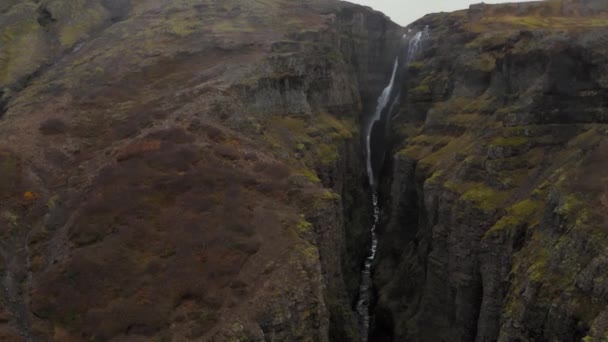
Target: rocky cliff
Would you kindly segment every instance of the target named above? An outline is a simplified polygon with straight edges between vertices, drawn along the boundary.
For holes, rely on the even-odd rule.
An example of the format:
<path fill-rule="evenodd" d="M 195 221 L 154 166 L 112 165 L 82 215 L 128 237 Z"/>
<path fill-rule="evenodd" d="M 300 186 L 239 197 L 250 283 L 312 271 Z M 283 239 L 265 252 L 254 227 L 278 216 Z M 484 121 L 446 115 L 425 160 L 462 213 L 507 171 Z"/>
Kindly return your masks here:
<path fill-rule="evenodd" d="M 414 29 L 430 25 L 432 37 L 422 59 L 410 66 L 401 107 L 393 119 L 392 158 L 386 163 L 383 189 L 385 226 L 381 234 L 375 277 L 377 299 L 374 340 L 382 341 L 603 341 L 608 335 L 608 282 L 605 275 L 608 235 L 608 181 L 604 171 L 608 165 L 608 81 L 608 7 L 604 1 L 550 1 L 533 3 L 498 5 L 476 5 L 467 10 L 446 14 L 429 15 L 413 24 Z"/>
<path fill-rule="evenodd" d="M 2 341 L 152 341 L 295 340 L 320 341 L 359 338 L 353 309 L 362 265 L 368 243 L 369 199 L 361 157 L 359 126 L 363 109 L 382 87 L 404 30 L 379 12 L 337 1 L 237 0 L 157 1 L 69 0 L 13 1 L 0 3 L 0 335 Z"/>
<path fill-rule="evenodd" d="M 370 197 L 361 148 L 361 127 L 391 73 L 405 30 L 371 9 L 331 0 L 124 0 L 7 0 L 0 3 L 0 306 L 0 341 L 358 341 L 360 337 L 354 310 L 362 265 L 369 245 Z M 387 150 L 379 192 L 383 209 L 378 254 L 374 269 L 373 341 L 602 341 L 608 332 L 607 228 L 608 198 L 608 139 L 608 7 L 603 0 L 555 0 L 523 4 L 475 5 L 468 10 L 425 16 L 410 27 L 419 31 L 428 25 L 431 33 L 418 60 L 399 70 L 400 105 L 392 116 L 390 135 L 381 139 Z"/>

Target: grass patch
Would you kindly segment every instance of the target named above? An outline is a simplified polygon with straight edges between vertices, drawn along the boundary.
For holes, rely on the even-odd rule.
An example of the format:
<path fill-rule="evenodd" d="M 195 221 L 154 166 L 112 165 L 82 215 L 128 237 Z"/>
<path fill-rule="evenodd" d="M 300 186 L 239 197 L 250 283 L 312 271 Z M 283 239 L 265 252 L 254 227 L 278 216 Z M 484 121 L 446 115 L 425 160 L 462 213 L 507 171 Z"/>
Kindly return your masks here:
<path fill-rule="evenodd" d="M 460 197 L 460 200 L 473 203 L 476 207 L 485 211 L 497 210 L 507 199 L 509 194 L 506 192 L 496 190 L 482 183 L 473 183 L 464 194 Z"/>
<path fill-rule="evenodd" d="M 471 69 L 485 72 L 489 72 L 495 69 L 496 63 L 496 58 L 490 54 L 484 53 L 486 54 L 481 54 L 477 56 L 477 58 L 469 60 L 467 64 Z"/>
<path fill-rule="evenodd" d="M 319 183 L 321 182 L 318 176 L 314 171 L 307 169 L 303 169 L 299 171 L 300 174 L 307 178 L 310 182 L 315 183 Z"/>
<path fill-rule="evenodd" d="M 496 146 L 515 147 L 519 147 L 525 145 L 529 143 L 529 139 L 525 137 L 520 137 L 517 136 L 513 137 L 499 137 L 492 140 L 491 145 Z"/>
<path fill-rule="evenodd" d="M 545 206 L 543 202 L 527 199 L 526 200 L 519 202 L 508 209 L 506 214 L 484 235 L 486 237 L 504 230 L 507 229 L 514 228 L 520 225 L 526 224 L 529 226 L 533 226 L 539 223 Z"/>
<path fill-rule="evenodd" d="M 509 193 L 505 191 L 498 191 L 482 183 L 470 182 L 456 182 L 452 180 L 449 180 L 444 183 L 444 187 L 456 193 L 461 194 L 458 200 L 469 202 L 479 209 L 486 211 L 490 211 L 498 209 L 503 205 L 508 198 Z"/>
<path fill-rule="evenodd" d="M 302 218 L 297 224 L 296 226 L 297 232 L 301 235 L 307 234 L 310 233 L 313 227 L 313 225 L 309 222 Z"/>

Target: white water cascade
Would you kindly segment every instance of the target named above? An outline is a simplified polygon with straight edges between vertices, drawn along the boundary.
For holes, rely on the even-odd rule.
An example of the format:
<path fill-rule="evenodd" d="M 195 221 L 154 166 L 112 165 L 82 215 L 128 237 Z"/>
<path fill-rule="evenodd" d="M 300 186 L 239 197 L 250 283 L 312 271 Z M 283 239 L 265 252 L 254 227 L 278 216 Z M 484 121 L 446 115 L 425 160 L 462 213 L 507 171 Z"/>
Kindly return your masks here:
<path fill-rule="evenodd" d="M 393 69 L 389 84 L 384 89 L 378 100 L 376 109 L 365 129 L 365 146 L 366 168 L 369 184 L 373 192 L 372 198 L 373 210 L 373 223 L 371 229 L 371 245 L 370 250 L 364 264 L 359 292 L 359 299 L 357 305 L 357 312 L 359 316 L 359 320 L 361 337 L 362 342 L 367 342 L 369 337 L 370 317 L 370 306 L 372 279 L 371 275 L 373 262 L 375 258 L 378 245 L 378 239 L 376 231 L 379 222 L 380 210 L 376 182 L 376 176 L 373 169 L 371 137 L 374 125 L 382 121 L 383 115 L 388 105 L 392 95 L 399 67 L 399 55 L 395 60 Z M 422 41 L 429 36 L 428 26 L 423 31 L 419 31 L 409 40 L 408 45 L 407 53 L 405 57 L 404 66 L 406 66 L 416 58 L 418 52 L 422 46 Z M 394 100 L 387 113 L 385 113 L 387 126 L 392 111 L 398 101 L 399 95 L 397 95 Z M 404 42 L 408 37 L 409 31 L 403 38 Z"/>
<path fill-rule="evenodd" d="M 389 102 L 398 68 L 398 56 L 395 60 L 392 74 L 391 79 L 389 84 L 383 91 L 380 97 L 379 97 L 377 106 L 373 116 L 365 131 L 366 142 L 366 168 L 370 186 L 374 187 L 375 181 L 373 170 L 371 154 L 371 136 L 373 127 L 376 122 L 380 121 L 383 111 Z"/>

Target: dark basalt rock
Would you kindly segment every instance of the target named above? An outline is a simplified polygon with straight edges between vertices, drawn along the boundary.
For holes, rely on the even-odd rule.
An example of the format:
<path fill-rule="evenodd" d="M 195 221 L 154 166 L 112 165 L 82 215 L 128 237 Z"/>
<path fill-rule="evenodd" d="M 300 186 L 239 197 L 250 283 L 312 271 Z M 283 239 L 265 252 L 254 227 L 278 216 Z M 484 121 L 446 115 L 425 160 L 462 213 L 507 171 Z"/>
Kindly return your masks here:
<path fill-rule="evenodd" d="M 401 113 L 393 119 L 393 159 L 384 166 L 387 171 L 384 186 L 387 223 L 381 234 L 375 282 L 378 294 L 375 336 L 384 341 L 558 341 L 601 340 L 605 333 L 608 302 L 603 294 L 605 278 L 583 272 L 603 263 L 606 238 L 606 186 L 602 185 L 600 165 L 606 165 L 605 120 L 608 52 L 605 47 L 607 32 L 601 14 L 605 5 L 590 0 L 497 5 L 473 5 L 469 11 L 428 16 L 413 24 L 414 28 L 429 24 L 434 35 L 430 47 L 406 85 L 412 91 L 402 99 Z M 404 164 L 416 165 L 415 172 L 398 167 Z M 580 286 L 593 280 L 595 287 Z M 424 97 L 414 96 L 424 89 Z"/>

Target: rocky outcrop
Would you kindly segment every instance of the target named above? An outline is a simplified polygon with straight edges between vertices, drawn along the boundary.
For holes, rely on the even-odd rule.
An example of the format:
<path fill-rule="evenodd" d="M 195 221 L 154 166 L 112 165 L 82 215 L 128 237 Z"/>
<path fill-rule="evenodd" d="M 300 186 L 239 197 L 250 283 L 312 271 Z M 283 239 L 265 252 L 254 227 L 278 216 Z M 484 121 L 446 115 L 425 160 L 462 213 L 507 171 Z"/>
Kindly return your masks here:
<path fill-rule="evenodd" d="M 477 5 L 468 10 L 447 14 L 430 15 L 413 24 L 414 28 L 430 25 L 433 37 L 423 59 L 410 67 L 406 94 L 393 123 L 394 158 L 386 164 L 384 227 L 381 236 L 375 277 L 378 296 L 374 336 L 376 340 L 413 341 L 599 341 L 605 337 L 607 300 L 602 291 L 606 282 L 598 272 L 606 251 L 606 188 L 602 170 L 606 162 L 606 69 L 607 62 L 605 18 L 598 2 L 550 1 L 525 4 Z"/>
<path fill-rule="evenodd" d="M 0 279 L 0 339 L 20 341 L 141 340 L 357 340 L 358 330 L 353 308 L 368 238 L 369 197 L 360 157 L 359 121 L 369 98 L 382 87 L 403 31 L 383 15 L 363 7 L 332 1 L 77 1 L 4 1 L 0 8 L 0 133 Z"/>

